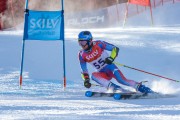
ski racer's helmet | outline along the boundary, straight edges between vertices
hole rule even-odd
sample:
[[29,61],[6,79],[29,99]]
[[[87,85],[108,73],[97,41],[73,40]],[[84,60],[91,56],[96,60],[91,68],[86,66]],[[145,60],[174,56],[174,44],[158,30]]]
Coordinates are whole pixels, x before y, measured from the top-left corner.
[[87,31],[83,31],[79,33],[78,38],[79,45],[86,51],[90,50],[92,47],[92,40],[93,38],[91,32]]

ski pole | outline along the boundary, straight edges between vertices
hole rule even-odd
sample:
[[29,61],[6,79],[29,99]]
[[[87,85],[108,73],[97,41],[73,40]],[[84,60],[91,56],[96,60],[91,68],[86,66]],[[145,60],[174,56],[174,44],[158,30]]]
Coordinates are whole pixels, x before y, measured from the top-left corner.
[[91,86],[95,86],[102,87],[104,86],[96,84],[91,84]]
[[96,84],[91,84],[91,86],[96,86],[103,87],[103,86]]
[[142,70],[135,68],[122,64],[116,62],[112,62],[115,64],[119,66],[121,66],[135,70],[148,74],[156,76],[162,78],[176,82],[180,82],[180,81],[169,78],[159,75],[152,73]]

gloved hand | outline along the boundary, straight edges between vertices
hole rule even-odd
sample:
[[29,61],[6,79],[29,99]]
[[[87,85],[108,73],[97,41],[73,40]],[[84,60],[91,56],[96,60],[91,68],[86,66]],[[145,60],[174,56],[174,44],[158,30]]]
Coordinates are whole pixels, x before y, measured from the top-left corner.
[[111,53],[110,57],[108,57],[105,59],[105,63],[110,64],[112,64],[115,59],[118,55],[119,49],[118,47],[114,47]]
[[91,86],[89,75],[86,73],[83,74],[84,78],[84,85],[86,88],[90,88]]
[[84,82],[84,86],[87,88],[90,88],[91,86],[90,80],[88,79],[87,78]]
[[114,60],[112,57],[108,57],[105,59],[105,63],[110,64],[112,64]]

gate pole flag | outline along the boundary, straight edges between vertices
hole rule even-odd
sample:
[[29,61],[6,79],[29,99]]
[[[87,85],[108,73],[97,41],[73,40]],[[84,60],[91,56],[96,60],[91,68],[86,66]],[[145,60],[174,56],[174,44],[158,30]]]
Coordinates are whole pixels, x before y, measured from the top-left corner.
[[32,10],[28,9],[28,0],[26,0],[25,7],[25,11],[24,26],[24,30],[22,48],[21,62],[20,79],[20,88],[22,85],[22,77],[23,69],[24,57],[25,41],[28,40],[38,40],[49,41],[62,40],[63,42],[63,64],[64,78],[63,85],[64,89],[66,87],[66,83],[65,60],[65,50],[64,31],[64,13],[63,0],[61,0],[62,8],[62,10],[56,11],[40,11]]
[[144,6],[150,6],[150,0],[129,0],[129,3],[134,4],[136,4]]

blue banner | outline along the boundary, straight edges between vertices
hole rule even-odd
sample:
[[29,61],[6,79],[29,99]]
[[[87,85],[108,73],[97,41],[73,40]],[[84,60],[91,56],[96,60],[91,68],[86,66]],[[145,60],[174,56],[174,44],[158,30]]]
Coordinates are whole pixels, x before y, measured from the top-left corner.
[[24,39],[27,40],[63,40],[63,34],[60,32],[64,32],[62,22],[63,20],[62,15],[62,11],[40,11],[28,10],[26,14],[25,15],[25,24]]

